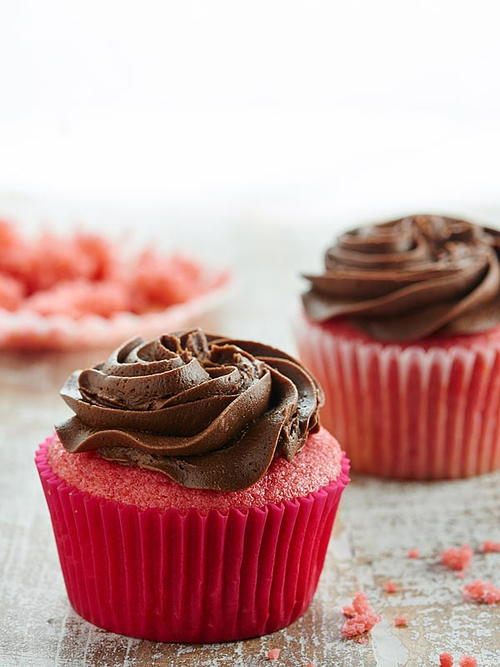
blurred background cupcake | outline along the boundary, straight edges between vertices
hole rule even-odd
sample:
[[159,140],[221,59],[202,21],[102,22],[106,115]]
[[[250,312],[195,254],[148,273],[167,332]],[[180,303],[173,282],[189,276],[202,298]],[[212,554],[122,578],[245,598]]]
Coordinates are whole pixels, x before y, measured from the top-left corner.
[[321,389],[301,364],[277,349],[254,342],[207,337],[200,329],[146,341],[137,338],[116,350],[104,363],[70,375],[61,394],[76,415],[57,427],[57,434],[47,439],[37,452],[36,461],[49,507],[68,596],[75,610],[89,622],[116,633],[159,641],[190,642],[229,641],[271,633],[292,623],[307,610],[318,582],[340,498],[348,480],[348,462],[335,439],[318,424],[318,411],[322,398]]
[[311,286],[303,296],[303,312],[295,328],[301,357],[325,388],[326,404],[321,415],[326,426],[343,442],[357,472],[391,477],[429,479],[469,477],[500,468],[500,274],[498,232],[466,221],[442,216],[418,215],[344,232],[326,252],[324,273],[306,276]]

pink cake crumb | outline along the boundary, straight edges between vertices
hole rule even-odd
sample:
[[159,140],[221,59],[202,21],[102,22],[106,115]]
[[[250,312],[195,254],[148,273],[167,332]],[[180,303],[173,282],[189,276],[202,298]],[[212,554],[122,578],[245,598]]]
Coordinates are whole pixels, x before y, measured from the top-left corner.
[[439,657],[440,663],[440,667],[452,667],[454,663],[454,661],[452,655],[448,653],[441,653]]
[[495,587],[494,584],[477,579],[468,584],[464,588],[464,599],[484,604],[495,604],[500,602],[500,588]]
[[347,606],[343,607],[343,612],[346,617],[351,618],[358,614],[362,614],[371,611],[371,607],[367,600],[366,596],[363,592],[358,592],[352,602],[352,606]]
[[389,594],[392,594],[397,592],[398,591],[398,587],[397,586],[392,580],[389,580],[385,582],[383,587],[385,592]]
[[348,617],[341,630],[343,636],[347,639],[354,639],[362,643],[366,643],[367,639],[366,634],[382,619],[375,614],[364,593],[359,592],[353,600],[352,605],[343,608],[344,615]]
[[277,648],[273,648],[268,651],[268,652],[267,656],[270,661],[273,661],[278,660],[281,652],[281,649]]
[[410,559],[418,559],[420,556],[418,549],[413,548],[409,550],[407,556]]
[[162,473],[123,465],[105,460],[95,452],[71,454],[65,450],[55,434],[46,441],[48,448],[48,462],[53,472],[69,484],[81,491],[86,491],[96,496],[146,509],[151,508],[165,510],[173,507],[181,511],[195,508],[200,511],[216,509],[224,513],[234,508],[257,507],[305,496],[338,479],[343,465],[345,470],[347,465],[337,442],[324,428],[310,436],[301,451],[289,463],[284,457],[276,457],[264,477],[248,489],[232,492],[220,492],[186,488],[176,483]]
[[88,314],[93,314],[108,317],[115,313],[127,311],[131,311],[132,307],[130,296],[123,284],[109,281],[93,282],[73,280],[75,281],[59,283],[47,290],[39,291],[26,300],[25,305],[29,308],[43,315],[63,314],[75,319],[79,319]]
[[399,616],[394,619],[394,625],[397,627],[408,627],[408,621],[407,617],[403,616]]
[[20,305],[24,297],[24,288],[21,282],[14,278],[6,274],[0,273],[0,308],[11,311],[16,310]]
[[485,541],[482,546],[482,552],[485,553],[500,553],[500,542],[486,541]]
[[473,554],[471,547],[467,544],[466,544],[459,548],[452,547],[442,552],[440,560],[443,565],[449,569],[457,571],[464,570],[470,566]]
[[477,667],[477,660],[473,657],[469,655],[464,655],[460,657],[459,662],[459,666],[462,667]]

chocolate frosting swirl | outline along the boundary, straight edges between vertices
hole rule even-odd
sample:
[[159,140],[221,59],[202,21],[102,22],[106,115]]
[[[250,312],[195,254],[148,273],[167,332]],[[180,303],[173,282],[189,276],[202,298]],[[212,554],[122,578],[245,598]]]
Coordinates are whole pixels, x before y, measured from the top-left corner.
[[95,449],[106,459],[159,471],[186,487],[228,491],[248,488],[263,476],[277,452],[289,461],[302,448],[309,434],[319,430],[318,409],[322,402],[322,393],[316,382],[299,362],[277,349],[255,342],[228,339],[206,334],[197,329],[146,341],[139,337],[126,343],[112,353],[106,361],[86,370],[74,372],[66,382],[60,394],[76,415],[55,428],[63,445],[71,454]]
[[341,235],[334,246],[326,251],[325,272],[320,276],[306,275],[312,286],[303,297],[305,311],[311,320],[321,322],[340,317],[348,317],[354,325],[376,339],[384,341],[408,341],[422,338],[437,332],[447,334],[471,334],[491,329],[500,323],[500,232],[464,220],[432,215],[416,215],[380,224],[354,229]]

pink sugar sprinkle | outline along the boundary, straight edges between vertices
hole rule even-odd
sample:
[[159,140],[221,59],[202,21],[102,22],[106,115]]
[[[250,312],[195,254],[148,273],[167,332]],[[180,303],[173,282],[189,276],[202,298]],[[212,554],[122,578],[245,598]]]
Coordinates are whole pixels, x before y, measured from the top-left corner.
[[420,556],[418,549],[413,548],[409,550],[407,556],[410,559],[418,559]]
[[485,541],[482,546],[482,552],[485,553],[491,553],[500,552],[500,542],[486,541]]
[[475,658],[469,655],[464,655],[460,657],[459,662],[460,667],[477,667],[477,662]]
[[500,602],[500,588],[495,587],[494,584],[477,579],[468,584],[464,588],[464,598],[467,600],[477,602],[483,604],[495,604]]
[[277,648],[273,648],[268,651],[268,652],[267,656],[270,661],[278,660],[281,652],[281,649]]
[[442,552],[440,559],[441,563],[449,569],[458,571],[467,569],[471,562],[473,553],[471,548],[467,543],[460,548],[452,547]]
[[392,580],[388,580],[388,581],[384,583],[384,591],[389,594],[392,594],[397,592],[398,591],[398,587],[397,586]]
[[447,653],[441,653],[439,657],[440,663],[440,667],[452,667],[453,665],[453,658],[451,654]]
[[349,617],[342,627],[341,631],[344,637],[348,639],[355,639],[361,643],[366,643],[367,640],[365,635],[382,619],[375,614],[364,593],[360,592],[354,598],[351,606],[343,608],[344,614]]
[[394,619],[394,623],[396,627],[408,627],[408,621],[407,617],[403,616],[399,616]]

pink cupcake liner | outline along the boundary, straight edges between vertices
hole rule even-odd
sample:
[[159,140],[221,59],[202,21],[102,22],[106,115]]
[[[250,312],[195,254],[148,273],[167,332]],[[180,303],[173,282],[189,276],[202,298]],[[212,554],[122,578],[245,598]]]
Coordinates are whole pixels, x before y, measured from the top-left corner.
[[120,343],[138,334],[149,337],[181,328],[210,311],[218,307],[227,297],[231,289],[232,277],[229,271],[208,273],[206,279],[209,286],[207,291],[188,301],[156,311],[142,314],[127,312],[116,313],[108,318],[92,314],[86,315],[77,320],[65,315],[44,315],[25,309],[12,312],[0,308],[0,348],[14,350],[76,350],[84,348],[102,347]]
[[470,346],[460,345],[433,346],[385,344],[365,340],[362,336],[350,337],[346,328],[330,323],[327,328],[309,321],[302,315],[295,328],[300,357],[315,375],[325,391],[326,402],[321,414],[323,425],[339,439],[351,460],[353,470],[379,476],[412,479],[447,479],[468,477],[494,471],[500,467],[500,345],[475,344]]
[[228,513],[148,509],[144,510],[90,495],[69,485],[52,471],[47,459],[47,442],[37,450],[36,462],[50,512],[61,565],[69,599],[76,612],[93,624],[116,633],[158,641],[199,643],[236,640],[271,633],[290,624],[306,611],[316,590],[339,501],[348,480],[349,463],[344,455],[339,479],[304,497],[249,509],[231,509]]

